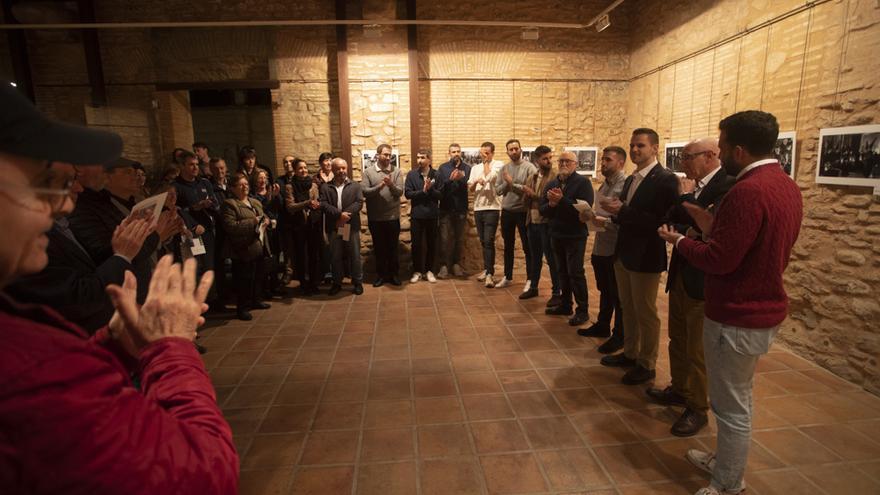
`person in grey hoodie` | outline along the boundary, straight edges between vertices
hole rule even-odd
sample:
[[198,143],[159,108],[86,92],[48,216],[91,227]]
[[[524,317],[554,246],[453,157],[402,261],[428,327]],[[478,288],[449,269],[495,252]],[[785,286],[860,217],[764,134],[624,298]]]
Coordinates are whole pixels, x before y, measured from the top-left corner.
[[361,184],[366,203],[369,229],[373,240],[373,254],[375,259],[377,278],[372,286],[379,287],[387,282],[397,286],[402,285],[398,275],[399,270],[398,247],[400,231],[400,198],[404,192],[404,177],[399,167],[391,167],[392,149],[388,144],[380,144],[377,149],[377,162],[375,166],[364,166]]
[[[529,177],[538,170],[530,161],[522,159],[522,150],[520,142],[516,139],[510,139],[506,144],[507,153],[510,159],[503,167],[499,173],[500,179],[496,184],[496,194],[502,195],[501,228],[502,236],[504,243],[504,278],[495,287],[500,288],[510,286],[512,279],[514,252],[515,236],[518,229],[525,257],[526,267],[530,266],[530,252],[526,224],[527,212],[523,197],[523,188]],[[530,283],[527,279],[524,291],[530,290]]]

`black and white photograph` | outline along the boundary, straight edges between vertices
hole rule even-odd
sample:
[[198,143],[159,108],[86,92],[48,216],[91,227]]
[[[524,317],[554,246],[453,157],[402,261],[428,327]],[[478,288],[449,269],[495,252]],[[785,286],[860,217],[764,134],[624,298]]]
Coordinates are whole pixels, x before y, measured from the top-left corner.
[[462,161],[470,166],[474,166],[482,163],[479,147],[461,147],[461,153]]
[[[377,159],[375,150],[368,150],[362,152],[363,166],[365,168],[369,166],[375,166]],[[399,151],[396,149],[392,149],[392,153],[391,164],[392,169],[398,167],[399,159]]]
[[577,173],[593,177],[597,176],[597,165],[598,147],[564,147],[564,151],[570,151],[576,153],[578,164]]
[[536,147],[522,147],[522,160],[530,161],[531,163],[531,153],[535,151]]
[[880,125],[871,125],[821,129],[819,140],[819,162],[817,168],[816,182],[820,184],[849,185],[875,187],[880,187]]
[[795,171],[794,166],[796,162],[796,135],[795,131],[789,131],[785,132],[780,132],[773,150],[780,164],[788,175],[793,179],[795,178]]
[[681,161],[680,157],[684,147],[689,143],[687,142],[672,142],[670,143],[666,143],[664,152],[665,156],[665,165],[667,169],[678,174],[681,174]]

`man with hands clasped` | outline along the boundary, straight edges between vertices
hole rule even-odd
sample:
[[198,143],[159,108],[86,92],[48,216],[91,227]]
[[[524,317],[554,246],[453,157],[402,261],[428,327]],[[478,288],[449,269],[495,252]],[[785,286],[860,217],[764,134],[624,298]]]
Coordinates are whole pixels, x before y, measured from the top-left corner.
[[348,179],[348,163],[343,158],[334,158],[331,163],[333,176],[332,182],[322,184],[319,195],[322,210],[325,214],[326,231],[329,241],[332,260],[333,283],[328,293],[332,296],[340,292],[343,276],[343,253],[347,251],[354,294],[359,295],[363,293],[362,280],[363,276],[359,237],[360,231],[360,211],[363,205],[364,199],[360,184]]
[[423,277],[430,283],[436,283],[437,279],[432,272],[435,252],[439,211],[438,203],[441,197],[441,193],[435,186],[436,172],[431,166],[431,150],[423,149],[417,153],[418,168],[411,171],[406,175],[405,190],[405,197],[411,201],[411,225],[413,273],[410,283],[418,283]]

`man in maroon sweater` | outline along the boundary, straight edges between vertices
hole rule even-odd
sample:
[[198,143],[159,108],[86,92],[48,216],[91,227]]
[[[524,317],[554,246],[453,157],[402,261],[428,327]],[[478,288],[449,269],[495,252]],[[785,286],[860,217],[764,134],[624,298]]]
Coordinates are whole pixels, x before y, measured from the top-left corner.
[[663,225],[658,231],[663,239],[675,245],[677,250],[691,265],[705,272],[705,301],[704,348],[711,406],[717,420],[717,454],[689,450],[687,460],[711,474],[711,485],[697,492],[698,495],[737,494],[746,489],[743,479],[751,433],[751,392],[754,372],[757,359],[769,350],[780,324],[786,318],[788,304],[782,277],[799,232],[803,214],[802,198],[798,187],[784,172],[772,152],[778,133],[778,124],[773,114],[757,111],[744,111],[729,116],[720,122],[720,157],[726,172],[738,180],[712,214],[696,205],[685,205],[704,233],[704,240],[690,239]]

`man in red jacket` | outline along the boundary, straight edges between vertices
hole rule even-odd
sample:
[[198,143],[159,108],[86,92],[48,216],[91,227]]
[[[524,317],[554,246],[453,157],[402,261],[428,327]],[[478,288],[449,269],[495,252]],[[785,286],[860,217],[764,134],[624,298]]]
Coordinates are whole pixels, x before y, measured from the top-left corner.
[[[48,307],[17,302],[0,292],[0,328],[4,342],[0,349],[0,492],[20,494],[84,494],[237,493],[238,463],[229,427],[221,415],[208,375],[192,343],[206,307],[204,300],[213,278],[209,271],[198,284],[191,259],[182,269],[166,256],[156,266],[144,305],[137,307],[135,276],[126,271],[124,285],[107,288],[116,312],[108,325],[92,337]],[[110,162],[119,156],[123,144],[116,134],[60,124],[47,120],[7,82],[0,83],[0,175],[0,229],[5,235],[0,247],[0,291],[19,276],[39,272],[47,265],[47,236],[55,216],[70,209],[70,190],[76,179],[76,167]],[[136,371],[141,377],[140,389],[135,388],[129,376]]]
[[704,348],[711,406],[718,422],[717,455],[690,449],[687,454],[688,461],[711,474],[711,485],[696,492],[700,495],[737,494],[746,489],[743,479],[749,447],[751,428],[752,383],[757,359],[769,350],[781,322],[786,318],[788,303],[782,276],[799,233],[803,212],[802,198],[798,187],[783,170],[772,151],[778,135],[778,124],[773,114],[757,111],[745,111],[731,115],[720,122],[720,158],[727,173],[738,180],[712,214],[696,205],[687,204],[686,208],[703,232],[705,241],[688,238],[666,226],[660,226],[659,233],[664,240],[675,245],[677,252],[692,265],[705,273],[705,293]]

